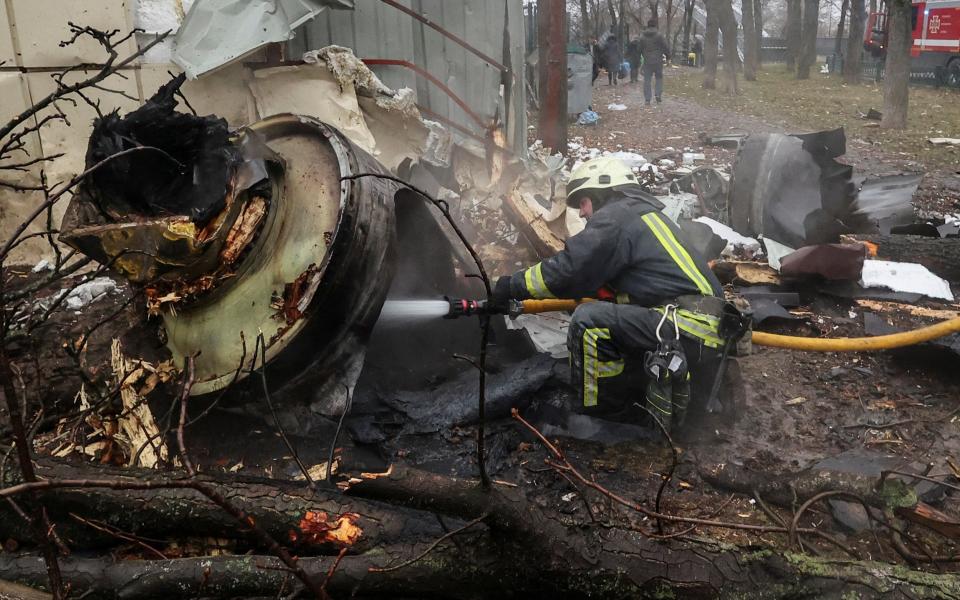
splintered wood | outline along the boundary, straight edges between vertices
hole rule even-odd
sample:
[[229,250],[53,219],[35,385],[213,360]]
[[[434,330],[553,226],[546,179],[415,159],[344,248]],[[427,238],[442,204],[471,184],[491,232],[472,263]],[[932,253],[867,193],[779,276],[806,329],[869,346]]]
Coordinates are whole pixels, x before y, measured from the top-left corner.
[[[111,348],[111,358],[112,366],[120,392],[124,416],[119,420],[120,434],[129,444],[129,455],[128,466],[140,466],[154,469],[161,461],[166,462],[168,458],[168,450],[152,413],[143,396],[134,388],[134,384],[140,380],[147,370],[141,362],[128,359],[123,355],[121,343],[118,339],[114,339]],[[148,376],[148,380],[154,379]]]

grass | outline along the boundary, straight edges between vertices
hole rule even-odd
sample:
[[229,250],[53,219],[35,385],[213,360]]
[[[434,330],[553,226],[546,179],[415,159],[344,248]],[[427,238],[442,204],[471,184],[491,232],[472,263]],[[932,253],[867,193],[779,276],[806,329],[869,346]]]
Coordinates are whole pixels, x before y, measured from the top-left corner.
[[814,73],[809,80],[796,80],[783,65],[765,65],[758,81],[748,82],[739,77],[740,94],[734,97],[714,90],[701,89],[702,72],[685,69],[672,79],[673,93],[704,105],[733,111],[767,120],[784,120],[786,126],[806,130],[823,130],[844,126],[849,139],[858,138],[883,149],[886,153],[924,164],[928,168],[949,168],[953,171],[960,160],[960,150],[956,147],[933,146],[926,141],[932,137],[960,137],[960,94],[957,90],[911,87],[907,130],[887,130],[868,125],[878,123],[859,118],[858,112],[866,113],[871,108],[883,110],[883,84],[846,85],[841,78]]

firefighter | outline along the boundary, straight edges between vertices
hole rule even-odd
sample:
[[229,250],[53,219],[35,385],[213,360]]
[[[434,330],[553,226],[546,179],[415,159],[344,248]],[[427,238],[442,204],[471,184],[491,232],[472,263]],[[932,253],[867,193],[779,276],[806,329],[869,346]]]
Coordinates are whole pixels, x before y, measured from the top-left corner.
[[524,299],[599,297],[611,301],[580,304],[574,311],[568,333],[572,386],[577,390],[576,411],[589,414],[619,412],[646,398],[647,407],[668,429],[681,426],[692,387],[694,402],[706,400],[721,358],[722,339],[717,331],[724,306],[721,286],[704,259],[684,244],[678,227],[661,212],[665,205],[641,189],[632,170],[617,158],[601,157],[586,162],[574,170],[567,186],[567,205],[578,209],[588,223],[582,232],[568,239],[564,250],[538,264],[497,280],[492,299],[496,305]]

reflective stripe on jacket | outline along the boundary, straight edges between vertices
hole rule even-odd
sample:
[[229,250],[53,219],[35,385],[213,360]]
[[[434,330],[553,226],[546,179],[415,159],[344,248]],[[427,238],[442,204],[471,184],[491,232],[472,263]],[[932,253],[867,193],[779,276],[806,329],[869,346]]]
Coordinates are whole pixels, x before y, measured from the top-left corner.
[[656,198],[639,190],[627,190],[626,195],[608,201],[596,211],[582,232],[568,239],[564,250],[538,264],[514,274],[511,280],[511,291],[514,299],[593,297],[602,286],[607,285],[619,295],[628,294],[633,303],[649,307],[663,306],[679,296],[696,294],[722,296],[722,287],[703,258],[684,245],[679,228],[659,211],[663,206]]

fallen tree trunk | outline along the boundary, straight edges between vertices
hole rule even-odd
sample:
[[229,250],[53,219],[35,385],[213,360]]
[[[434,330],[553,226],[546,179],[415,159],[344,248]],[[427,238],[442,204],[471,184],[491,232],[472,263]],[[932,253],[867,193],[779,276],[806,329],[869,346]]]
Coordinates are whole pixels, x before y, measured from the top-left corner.
[[[932,575],[900,566],[864,561],[815,558],[753,547],[739,547],[689,535],[662,540],[650,535],[650,524],[612,513],[609,520],[593,522],[585,513],[559,512],[555,498],[569,489],[553,472],[542,473],[522,488],[499,484],[486,491],[476,483],[395,466],[380,478],[354,478],[348,496],[331,489],[311,495],[281,482],[231,482],[217,479],[213,484],[234,503],[243,503],[261,526],[295,516],[306,506],[321,506],[337,515],[350,508],[361,511],[359,523],[366,527],[326,584],[331,595],[367,597],[420,596],[470,598],[503,596],[611,598],[663,594],[679,597],[840,597],[851,592],[865,598],[951,597],[960,594],[960,578],[953,575]],[[294,590],[299,583],[275,557],[251,555],[152,560],[119,560],[76,553],[61,560],[61,570],[72,591],[87,598],[166,598],[274,596]],[[149,521],[169,509],[165,517],[187,536],[219,520],[200,499],[155,495],[146,503],[138,490],[62,490],[44,494],[52,510],[60,510],[58,496],[69,496],[72,509],[105,520],[104,507],[112,511],[147,511],[140,520]],[[44,587],[47,569],[37,554],[0,554],[0,579]],[[319,582],[335,564],[336,556],[300,558],[300,565]],[[469,520],[472,527],[428,541],[426,532],[439,533],[452,519]],[[413,535],[391,544],[390,523],[403,524]],[[44,477],[66,466],[41,463]],[[601,500],[594,492],[588,492],[587,504]],[[431,518],[440,526],[428,529]],[[256,491],[254,501],[244,495]],[[269,525],[280,533],[282,525]]]
[[938,238],[914,235],[898,235],[861,234],[844,236],[852,241],[864,241],[877,245],[877,257],[884,260],[911,262],[922,264],[935,274],[953,283],[960,282],[960,238]]
[[[432,541],[445,533],[433,514],[355,498],[347,498],[335,488],[311,490],[303,483],[209,474],[198,478],[213,487],[239,509],[256,516],[257,524],[276,539],[293,547],[301,555],[326,554],[336,555],[342,547],[349,546],[352,553],[364,552],[383,545],[414,544]],[[249,541],[245,530],[238,528],[233,517],[192,489],[117,490],[108,488],[61,489],[43,493],[40,497],[51,517],[58,522],[57,530],[72,549],[89,549],[117,543],[120,538],[97,528],[114,529],[119,533],[148,538],[175,539],[211,537]],[[37,463],[37,473],[45,479],[80,478],[146,482],[168,480],[182,475],[149,470],[72,464],[52,459],[39,459]],[[0,539],[28,540],[33,539],[24,523],[6,503],[0,503]],[[4,485],[20,484],[20,472],[7,468]],[[29,507],[31,502],[24,497],[20,504]]]

